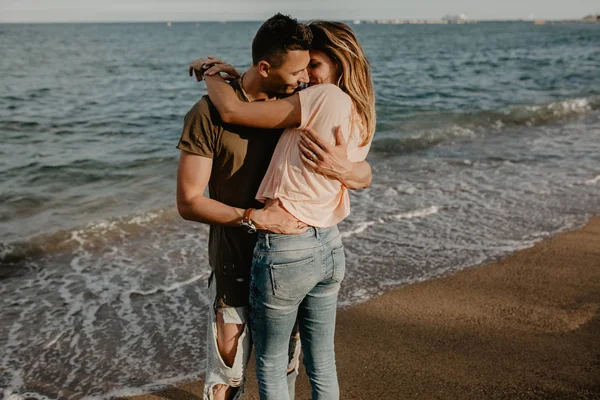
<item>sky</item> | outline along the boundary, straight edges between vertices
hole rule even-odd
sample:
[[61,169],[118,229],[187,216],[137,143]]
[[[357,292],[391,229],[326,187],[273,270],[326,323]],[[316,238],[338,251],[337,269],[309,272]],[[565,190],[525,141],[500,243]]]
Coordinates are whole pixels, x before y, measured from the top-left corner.
[[342,20],[365,19],[438,19],[446,15],[466,14],[470,19],[484,20],[491,19],[577,19],[589,14],[600,13],[600,0],[594,0],[429,0],[264,0],[229,1],[217,0],[175,0],[171,1],[144,0],[0,0],[0,22],[48,22],[149,21],[264,20],[279,11],[299,19],[312,19],[316,18]]

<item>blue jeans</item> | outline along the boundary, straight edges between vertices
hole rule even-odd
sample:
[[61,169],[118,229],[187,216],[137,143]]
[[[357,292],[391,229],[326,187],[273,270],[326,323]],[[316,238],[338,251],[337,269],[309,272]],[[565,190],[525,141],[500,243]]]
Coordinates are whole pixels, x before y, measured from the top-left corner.
[[339,395],[334,348],[335,323],[338,291],[345,272],[344,249],[337,226],[326,228],[309,228],[305,233],[294,235],[260,233],[254,252],[250,288],[250,325],[255,348],[256,366],[259,391],[261,400],[289,400],[287,381],[285,372],[288,365],[288,348],[293,327],[298,319],[303,355],[303,360],[311,385],[313,399],[328,400],[339,400]]

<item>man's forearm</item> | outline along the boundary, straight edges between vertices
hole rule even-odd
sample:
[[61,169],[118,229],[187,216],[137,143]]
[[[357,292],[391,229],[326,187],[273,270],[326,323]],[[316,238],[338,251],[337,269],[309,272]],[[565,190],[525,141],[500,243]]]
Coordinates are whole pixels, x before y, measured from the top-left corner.
[[371,185],[372,178],[371,167],[369,163],[365,161],[359,162],[353,162],[351,167],[348,172],[347,172],[338,178],[342,184],[348,188],[353,190],[366,188]]
[[[240,208],[233,207],[203,196],[197,198],[193,198],[185,202],[178,201],[178,209],[180,214],[184,219],[204,223],[211,225],[219,225],[235,227],[240,227],[245,210]],[[251,219],[257,229],[276,233],[291,234],[302,233],[306,228],[306,224],[300,222],[294,217],[283,209],[275,206],[271,206],[264,209],[257,209],[252,212]]]
[[200,222],[212,225],[239,226],[243,217],[244,209],[233,207],[201,195],[200,195],[185,201],[178,201],[178,207],[179,213],[184,219],[194,221]]

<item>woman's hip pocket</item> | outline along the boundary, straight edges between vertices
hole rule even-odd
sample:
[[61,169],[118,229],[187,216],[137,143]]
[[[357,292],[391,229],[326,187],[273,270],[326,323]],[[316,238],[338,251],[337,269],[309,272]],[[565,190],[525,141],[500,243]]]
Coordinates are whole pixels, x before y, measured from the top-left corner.
[[255,254],[252,270],[253,280],[255,284],[262,287],[260,291],[266,294],[269,293],[275,297],[280,299],[297,301],[302,300],[319,281],[321,277],[319,265],[320,257],[318,249],[314,249],[318,251],[299,251],[279,253],[271,252]]

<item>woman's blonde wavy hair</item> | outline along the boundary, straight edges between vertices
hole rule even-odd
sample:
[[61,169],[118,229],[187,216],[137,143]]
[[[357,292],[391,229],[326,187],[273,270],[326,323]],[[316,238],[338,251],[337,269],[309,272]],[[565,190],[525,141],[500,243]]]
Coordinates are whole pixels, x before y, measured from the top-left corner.
[[361,146],[366,145],[372,138],[375,132],[376,120],[374,87],[372,82],[370,64],[359,42],[351,28],[345,24],[340,22],[316,20],[318,21],[311,21],[308,25],[314,37],[310,49],[324,52],[336,65],[338,72],[337,86],[350,96],[363,123],[365,131],[361,132]]

